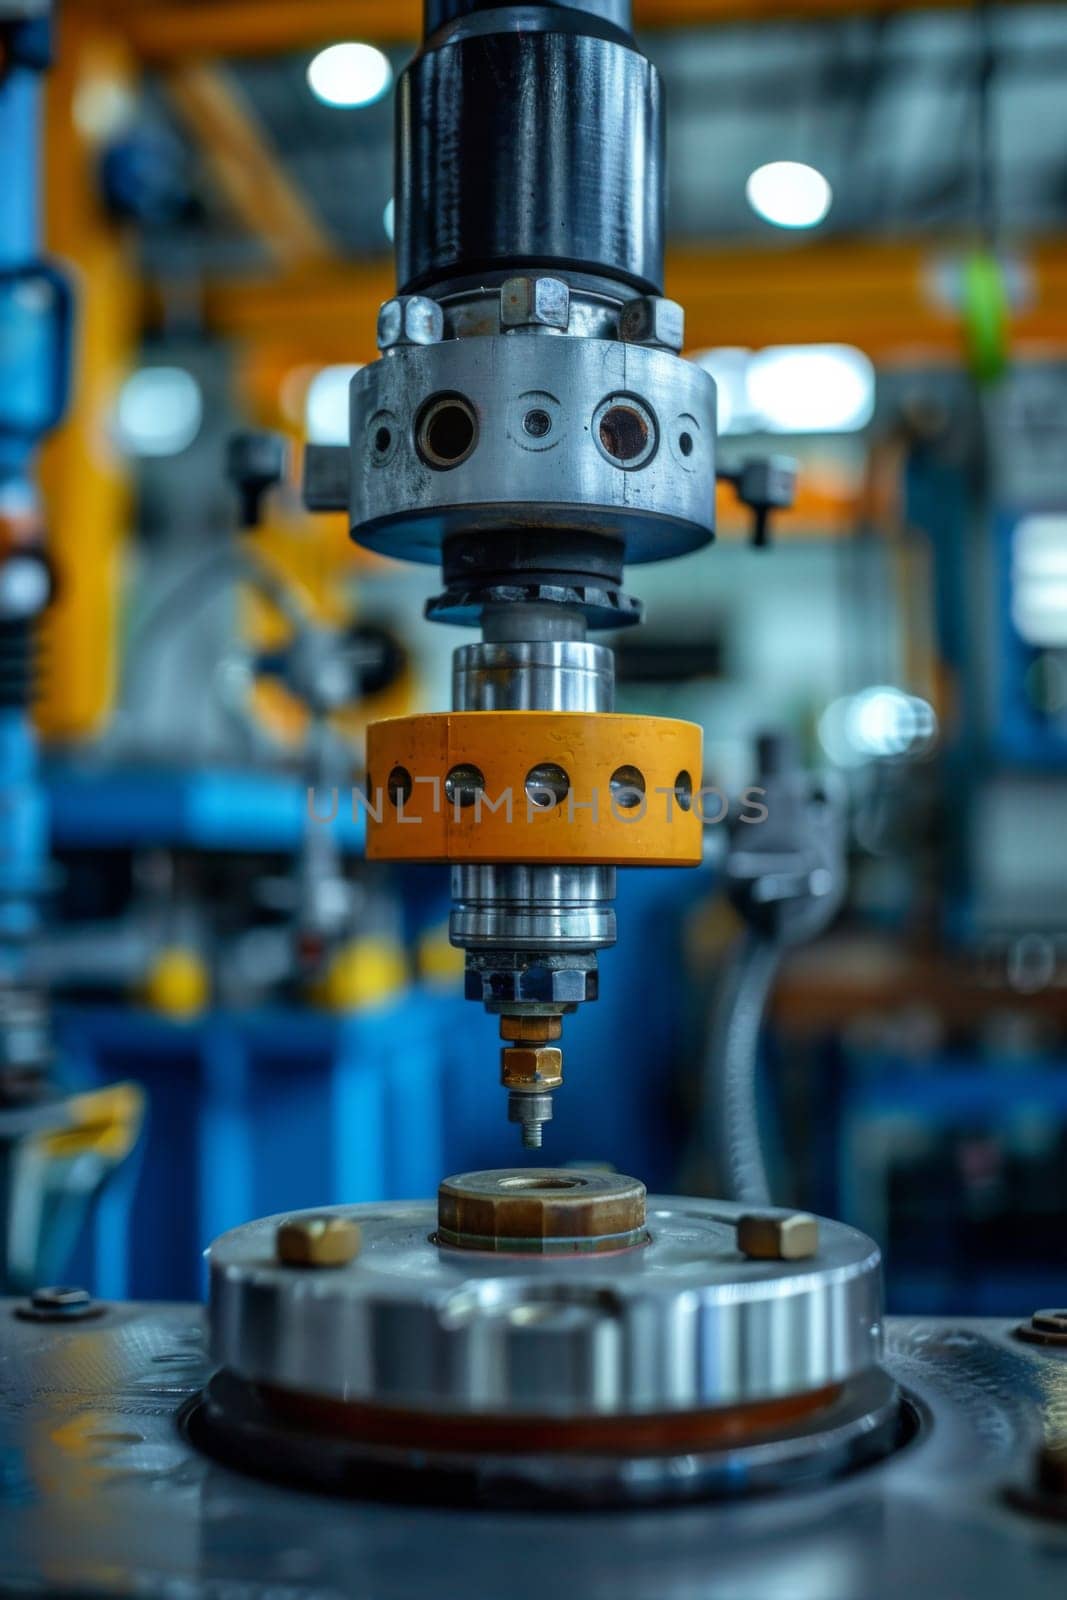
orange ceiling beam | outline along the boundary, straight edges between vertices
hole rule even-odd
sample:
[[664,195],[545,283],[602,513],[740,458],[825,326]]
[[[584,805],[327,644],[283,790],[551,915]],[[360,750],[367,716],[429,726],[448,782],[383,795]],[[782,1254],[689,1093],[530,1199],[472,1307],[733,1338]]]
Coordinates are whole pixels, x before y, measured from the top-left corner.
[[333,245],[311,209],[288,177],[253,113],[243,99],[231,73],[209,62],[193,62],[169,68],[165,80],[170,98],[182,120],[199,143],[212,178],[234,214],[250,232],[263,241],[278,265],[288,269],[332,256]]
[[[688,349],[727,345],[749,346],[818,341],[853,343],[881,362],[905,359],[914,353],[952,360],[960,357],[963,339],[957,314],[940,301],[932,285],[938,260],[951,252],[911,243],[813,242],[796,249],[673,248],[668,254],[666,290],[686,306]],[[204,309],[208,324],[221,334],[252,343],[293,364],[371,360],[378,306],[394,289],[392,262],[386,257],[371,263],[332,263],[280,277],[217,279],[204,287]],[[1020,251],[1029,282],[1026,301],[1013,316],[1012,335],[1017,343],[1067,348],[1067,244],[1051,240]]]
[[[388,43],[411,44],[420,34],[422,9],[420,0],[183,0],[138,0],[134,5],[116,0],[75,0],[91,6],[97,16],[106,15],[123,31],[144,62],[162,64],[184,59],[271,54],[310,48],[333,39],[356,36]],[[819,22],[854,15],[882,15],[894,11],[963,8],[974,0],[634,0],[635,25],[638,30],[797,21]]]

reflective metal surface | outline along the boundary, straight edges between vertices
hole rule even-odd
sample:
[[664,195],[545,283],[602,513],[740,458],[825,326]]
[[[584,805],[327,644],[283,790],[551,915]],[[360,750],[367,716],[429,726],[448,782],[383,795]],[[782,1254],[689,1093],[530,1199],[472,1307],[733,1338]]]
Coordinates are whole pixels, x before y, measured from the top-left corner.
[[[624,539],[629,562],[653,561],[683,554],[710,541],[714,527],[715,385],[708,373],[671,353],[617,341],[561,335],[538,337],[519,331],[507,335],[446,340],[439,344],[398,349],[355,374],[351,390],[352,456],[351,524],[354,538],[368,547],[399,558],[436,563],[445,537],[458,533],[532,528],[594,531]],[[445,471],[426,462],[416,449],[417,423],[428,401],[438,396],[455,397],[477,417],[474,445]],[[610,401],[624,405],[632,397],[654,420],[653,448],[637,468],[607,458],[601,439],[593,440],[593,420]],[[548,431],[533,436],[524,424],[532,412],[545,414]]]
[[576,712],[611,712],[614,708],[614,654],[610,648],[584,641],[517,641],[513,643],[475,643],[459,647],[453,655],[453,709],[460,711],[491,710],[537,710]]
[[566,865],[560,866],[483,864],[455,866],[452,870],[453,907],[450,918],[451,943],[464,948],[558,949],[562,948],[595,949],[613,945],[616,935],[616,917],[613,905],[616,888],[615,867]]
[[889,1321],[886,1365],[914,1396],[928,1422],[918,1440],[887,1460],[817,1490],[669,1510],[598,1514],[485,1512],[344,1501],[263,1483],[217,1465],[195,1451],[179,1431],[178,1416],[209,1376],[197,1307],[115,1307],[91,1324],[67,1327],[22,1323],[0,1303],[0,1588],[24,1595],[155,1595],[187,1600],[328,1600],[355,1594],[399,1600],[542,1600],[547,1595],[609,1600],[902,1600],[1063,1600],[1067,1530],[1008,1506],[1003,1491],[1027,1478],[1032,1448],[1067,1422],[1067,1358],[1013,1340],[1010,1323]]
[[734,1219],[744,1208],[705,1201],[648,1199],[649,1244],[609,1257],[577,1260],[476,1255],[435,1246],[436,1208],[426,1202],[337,1208],[360,1223],[363,1243],[359,1257],[348,1268],[295,1272],[277,1264],[273,1250],[279,1218],[254,1221],[223,1236],[209,1250],[213,1351],[218,1361],[243,1378],[350,1401],[454,1412],[504,1412],[551,1417],[681,1411],[795,1395],[854,1377],[877,1363],[881,1344],[880,1256],[870,1239],[839,1223],[823,1221],[818,1256],[803,1263],[746,1260],[738,1253]]

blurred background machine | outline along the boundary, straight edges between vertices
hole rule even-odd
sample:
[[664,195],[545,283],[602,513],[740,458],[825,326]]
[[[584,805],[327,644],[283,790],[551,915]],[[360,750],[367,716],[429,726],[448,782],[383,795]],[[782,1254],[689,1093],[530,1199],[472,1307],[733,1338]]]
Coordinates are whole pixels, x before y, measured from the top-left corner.
[[[208,1240],[245,1218],[305,1204],[400,1197],[499,1159],[500,1107],[466,1061],[493,1057],[495,1024],[463,1001],[463,958],[448,942],[448,874],[364,859],[365,809],[346,804],[363,771],[367,723],[449,706],[449,630],[422,623],[430,573],[349,544],[341,516],[308,517],[294,480],[300,444],[341,445],[352,373],[373,358],[377,310],[391,295],[393,83],[422,27],[414,8],[375,5],[69,4],[52,20],[43,5],[10,7],[4,26],[4,144],[19,180],[5,190],[3,492],[5,568],[4,951],[5,1150],[33,1150],[34,1182],[81,1162],[62,1215],[34,1201],[9,1224],[5,1271],[12,1286],[68,1276],[111,1298],[196,1295]],[[735,802],[758,777],[757,738],[772,730],[807,785],[802,802],[841,820],[849,890],[832,928],[785,949],[768,978],[758,1106],[773,1194],[859,1226],[885,1248],[889,1306],[920,1312],[1011,1312],[1053,1300],[1065,1183],[1063,783],[1065,779],[1063,368],[1066,311],[1058,157],[1064,17],[1059,6],[809,6],[803,18],[710,1],[707,7],[637,6],[635,25],[670,108],[664,291],[687,310],[682,354],[717,380],[720,472],[783,452],[800,460],[797,503],[773,522],[774,551],[751,546],[751,519],[722,484],[718,548],[640,569],[643,627],[599,636],[616,648],[616,712],[691,720],[705,730],[703,783]],[[695,871],[619,871],[617,948],[601,963],[599,1000],[566,1020],[568,1087],[557,1097],[547,1160],[611,1160],[664,1192],[722,1192],[721,1162],[700,1112],[712,1006],[763,864],[736,860],[726,809]],[[225,456],[231,438],[268,429],[290,440],[289,460]],[[653,1073],[631,1065],[634,991]]]

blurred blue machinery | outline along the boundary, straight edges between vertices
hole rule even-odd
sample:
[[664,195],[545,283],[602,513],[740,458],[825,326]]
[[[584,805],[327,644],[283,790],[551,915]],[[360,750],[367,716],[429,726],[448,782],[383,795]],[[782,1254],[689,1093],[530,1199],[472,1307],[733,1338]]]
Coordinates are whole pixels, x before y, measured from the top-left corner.
[[[56,1015],[64,1087],[77,1091],[124,1079],[143,1084],[148,1096],[148,1121],[137,1152],[100,1195],[70,1267],[74,1277],[109,1299],[170,1299],[201,1295],[201,1253],[213,1237],[250,1217],[323,1204],[430,1195],[444,1173],[508,1163],[515,1131],[506,1124],[493,1068],[497,1046],[493,1021],[463,1000],[460,990],[413,983],[378,1006],[340,1016],[289,1003],[248,1011],[210,1011],[190,1022],[176,1022],[127,1003],[65,1006]],[[671,1187],[685,1136],[673,1073],[685,1023],[681,941],[687,908],[710,891],[711,874],[652,869],[620,873],[620,942],[603,964],[601,1001],[571,1020],[570,1074],[542,1157],[546,1164],[604,1158],[647,1176],[651,1187]],[[50,774],[55,841],[63,849],[159,844],[208,850],[298,850],[305,823],[306,792],[293,780],[226,774],[82,773],[60,764]],[[660,1075],[634,1061],[625,1093],[606,1095],[604,1064],[631,1061],[634,993],[640,994],[644,1036],[663,1054]],[[413,934],[444,917],[447,870],[414,879],[415,904],[408,907]],[[344,849],[358,850],[361,831],[338,817]]]

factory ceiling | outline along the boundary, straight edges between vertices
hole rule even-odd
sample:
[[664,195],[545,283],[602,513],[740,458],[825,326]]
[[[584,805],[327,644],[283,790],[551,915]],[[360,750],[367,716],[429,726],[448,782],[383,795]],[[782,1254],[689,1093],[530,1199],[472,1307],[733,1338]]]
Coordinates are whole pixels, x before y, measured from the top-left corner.
[[[1060,87],[1067,58],[1067,7],[1019,5],[991,8],[985,40],[976,10],[901,11],[758,26],[734,25],[649,31],[641,41],[663,73],[669,110],[669,231],[675,242],[781,246],[784,237],[753,214],[745,199],[745,178],[762,163],[783,158],[811,162],[829,178],[835,198],[819,238],[964,238],[976,227],[983,192],[993,221],[1009,242],[1060,230],[1067,207],[1067,103]],[[192,199],[180,219],[147,230],[145,244],[149,270],[226,274],[254,266],[271,255],[254,220],[228,188],[217,145],[234,146],[234,117],[249,131],[302,215],[287,220],[304,240],[295,253],[367,260],[389,253],[383,216],[392,191],[392,96],[360,109],[339,109],[318,103],[306,87],[311,48],[232,57],[208,66],[170,62],[153,75],[145,116],[173,133],[185,152]],[[983,164],[980,105],[983,78],[988,82],[988,162]],[[410,50],[396,42],[385,47],[397,72]]]

